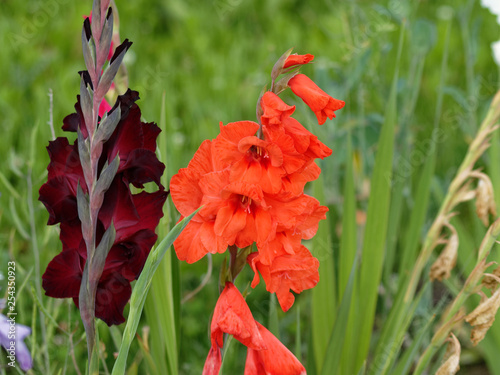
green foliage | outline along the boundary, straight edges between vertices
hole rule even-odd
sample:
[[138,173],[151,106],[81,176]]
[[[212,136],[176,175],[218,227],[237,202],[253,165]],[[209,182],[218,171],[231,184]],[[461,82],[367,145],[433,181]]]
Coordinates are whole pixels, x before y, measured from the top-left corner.
[[[315,239],[306,244],[320,260],[320,284],[312,291],[304,291],[285,315],[261,284],[246,297],[255,318],[263,323],[271,320],[282,341],[307,365],[309,375],[325,373],[333,366],[342,374],[369,373],[408,374],[432,338],[434,324],[428,318],[441,312],[468,277],[486,229],[476,217],[474,205],[459,205],[459,215],[451,220],[460,235],[459,262],[448,283],[425,283],[405,316],[397,316],[397,307],[402,300],[401,288],[413,265],[425,234],[443,200],[450,183],[499,85],[498,70],[492,59],[490,45],[500,34],[494,17],[476,1],[412,2],[408,1],[350,2],[262,0],[210,1],[118,1],[121,37],[135,42],[125,57],[130,87],[140,92],[144,120],[161,123],[160,158],[167,166],[164,185],[179,168],[185,167],[200,143],[217,135],[219,123],[255,118],[255,103],[275,60],[293,45],[294,52],[315,54],[316,62],[302,70],[330,95],[346,101],[346,107],[337,113],[337,118],[320,127],[304,104],[289,94],[283,94],[297,106],[296,117],[334,151],[333,156],[321,162],[322,177],[308,188],[330,210]],[[27,343],[34,357],[34,374],[81,374],[87,358],[83,327],[73,302],[44,297],[40,281],[46,265],[61,249],[57,228],[46,226],[48,215],[38,198],[38,188],[46,181],[48,158],[45,148],[53,136],[49,122],[52,117],[55,136],[62,136],[62,118],[72,112],[81,81],[77,73],[84,68],[80,37],[83,15],[90,12],[91,3],[53,0],[3,1],[0,17],[2,83],[0,87],[1,136],[0,141],[0,266],[17,261],[17,321],[34,329]],[[218,295],[217,274],[224,256],[213,256],[213,276],[197,296],[182,303],[182,297],[197,288],[207,270],[205,260],[192,265],[180,263],[170,251],[158,267],[137,331],[124,333],[125,325],[111,329],[99,325],[101,368],[111,370],[123,336],[131,340],[126,374],[200,374],[209,348],[208,325]],[[500,345],[500,325],[497,321],[478,348],[469,344],[467,324],[459,335],[463,356],[460,373],[500,373],[497,350]],[[500,137],[494,133],[491,149],[477,163],[492,179],[500,208]],[[222,374],[242,373],[245,351],[237,341],[231,340]],[[168,201],[158,237],[162,240],[179,217]],[[245,268],[237,280],[242,291],[247,286],[253,274]],[[391,169],[396,182],[390,190],[386,178]],[[396,49],[401,34],[404,39],[400,60]],[[478,304],[478,298],[467,303],[468,313]],[[6,279],[0,280],[0,292],[6,290]],[[0,367],[5,368],[5,356],[0,355]],[[393,86],[394,72],[399,66],[399,75]],[[434,367],[441,361],[439,356],[431,360]],[[48,98],[49,89],[53,94],[53,108]],[[490,258],[500,260],[497,249]],[[372,363],[364,362],[369,352]]]

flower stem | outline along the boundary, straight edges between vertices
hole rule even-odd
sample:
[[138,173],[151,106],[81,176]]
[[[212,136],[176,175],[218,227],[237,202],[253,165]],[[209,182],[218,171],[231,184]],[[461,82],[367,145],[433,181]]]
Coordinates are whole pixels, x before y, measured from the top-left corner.
[[[97,27],[92,27],[93,31],[100,35],[92,35],[96,51],[94,64],[87,66],[92,82],[93,90],[91,122],[87,125],[90,162],[90,176],[85,175],[87,190],[89,194],[88,204],[90,223],[82,223],[82,231],[87,251],[87,258],[82,277],[82,283],[79,298],[81,317],[86,331],[89,362],[89,374],[98,374],[99,368],[98,338],[98,334],[95,323],[95,302],[98,284],[101,274],[94,263],[94,259],[96,248],[96,237],[98,216],[100,207],[95,190],[98,178],[98,164],[102,151],[102,143],[95,142],[94,136],[98,123],[99,108],[103,99],[102,95],[98,95],[99,84],[104,63],[100,63],[101,59],[100,36],[103,30],[105,17],[102,16],[101,0],[95,0],[94,5],[94,11],[98,8],[99,12],[94,12],[93,23],[98,23]],[[84,230],[84,225],[91,229],[88,231]]]
[[494,126],[499,117],[500,113],[499,103],[500,101],[500,90],[495,97],[491,106],[474,140],[470,145],[467,153],[462,163],[459,168],[455,177],[451,183],[447,193],[436,218],[429,230],[412,272],[404,299],[405,303],[409,303],[413,298],[415,294],[417,285],[423,269],[427,263],[437,243],[443,227],[449,215],[453,209],[460,201],[458,194],[459,190],[467,181],[475,163],[488,147],[488,137],[495,128]]
[[421,356],[418,362],[414,374],[421,374],[427,366],[427,365],[437,351],[444,343],[457,323],[463,320],[465,316],[459,312],[464,305],[469,296],[476,291],[482,277],[485,269],[488,265],[486,262],[486,258],[500,234],[500,218],[491,225],[482,242],[479,249],[477,262],[472,272],[467,279],[463,287],[447,311],[442,319],[443,323],[434,335],[429,345]]

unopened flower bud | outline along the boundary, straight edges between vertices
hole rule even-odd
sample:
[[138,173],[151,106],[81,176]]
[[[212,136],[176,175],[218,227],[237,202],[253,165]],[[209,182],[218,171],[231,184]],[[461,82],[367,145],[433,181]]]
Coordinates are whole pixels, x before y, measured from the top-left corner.
[[444,361],[438,370],[437,369],[436,375],[453,375],[457,373],[460,368],[459,363],[461,349],[459,341],[453,333],[450,333],[450,337],[446,340],[450,342],[449,343],[444,357]]
[[277,78],[277,77],[283,73],[284,67],[286,61],[290,55],[293,49],[294,48],[291,48],[285,52],[277,61],[273,67],[272,71],[271,76],[273,83]]

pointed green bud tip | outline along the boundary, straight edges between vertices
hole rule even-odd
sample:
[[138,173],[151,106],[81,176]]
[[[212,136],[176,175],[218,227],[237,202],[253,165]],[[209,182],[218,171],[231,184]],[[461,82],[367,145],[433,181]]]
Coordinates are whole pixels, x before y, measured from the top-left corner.
[[292,47],[283,54],[277,61],[273,67],[271,74],[272,81],[274,82],[277,78],[277,77],[283,73],[283,67],[287,59],[293,51],[293,47]]

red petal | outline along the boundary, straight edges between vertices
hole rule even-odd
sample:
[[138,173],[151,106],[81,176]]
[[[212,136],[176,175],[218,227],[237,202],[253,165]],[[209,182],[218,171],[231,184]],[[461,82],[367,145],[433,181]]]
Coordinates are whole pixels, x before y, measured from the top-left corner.
[[277,126],[279,127],[285,118],[286,118],[292,115],[295,109],[295,106],[290,106],[285,103],[275,94],[269,91],[268,91],[262,96],[260,104],[262,108],[263,114],[261,117],[262,124],[276,127]]
[[138,278],[142,270],[150,251],[157,239],[157,235],[153,231],[146,229],[137,231],[127,238],[115,242],[106,259],[105,265],[105,269],[120,268],[120,271],[124,278],[130,281],[134,280]]
[[289,375],[305,375],[306,371],[304,367],[290,351],[270,332],[263,326],[260,323],[256,322],[260,333],[268,349],[258,350],[249,349],[245,369],[245,375],[266,375],[270,374]]
[[180,170],[177,174],[173,176],[170,182],[170,193],[173,201],[178,211],[184,216],[188,216],[197,209],[199,208],[202,200],[203,194],[199,186],[200,177],[196,171],[189,168],[185,168]]
[[227,240],[226,242],[222,237],[216,235],[214,229],[214,222],[203,222],[200,231],[201,240],[205,248],[210,252],[214,254],[217,253],[224,253],[228,246]]
[[227,205],[219,210],[215,222],[214,228],[216,235],[221,236],[230,244],[234,244],[236,236],[239,232],[245,228],[246,224],[247,213],[243,209],[235,208],[231,205]]
[[343,101],[332,98],[322,90],[311,80],[306,76],[302,74],[298,74],[289,80],[288,84],[294,93],[298,96],[309,106],[316,116],[320,125],[326,121],[327,116],[331,119],[335,116],[334,111],[343,108],[345,104]]
[[221,363],[221,356],[219,348],[214,348],[212,346],[207,357],[203,370],[202,375],[218,375],[220,371]]
[[202,223],[191,220],[189,223],[174,242],[174,248],[179,259],[180,260],[184,260],[191,264],[199,260],[208,253],[208,249],[204,246],[200,235],[200,231]]
[[244,299],[238,289],[232,283],[227,282],[225,288],[221,294],[215,307],[211,325],[211,331],[212,347],[216,346],[221,346],[222,342],[222,333],[227,333],[232,335],[239,341],[246,346],[255,349],[261,349],[265,347],[250,310]]

